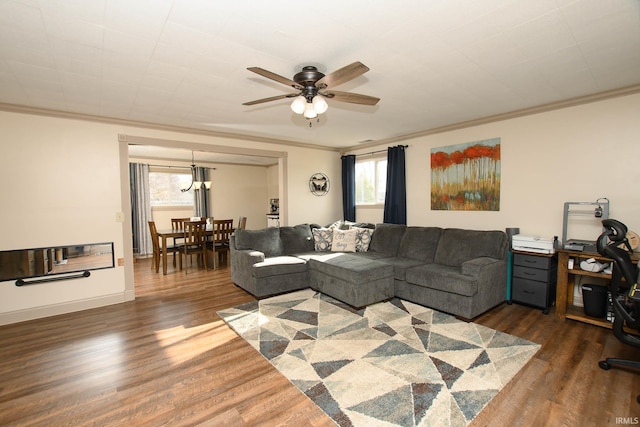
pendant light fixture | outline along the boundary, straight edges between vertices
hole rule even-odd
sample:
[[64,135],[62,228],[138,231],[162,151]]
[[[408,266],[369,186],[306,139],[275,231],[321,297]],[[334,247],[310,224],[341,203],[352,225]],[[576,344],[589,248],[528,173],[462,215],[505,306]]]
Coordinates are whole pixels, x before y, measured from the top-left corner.
[[204,186],[207,191],[211,188],[211,181],[196,181],[196,167],[194,159],[194,153],[192,150],[192,162],[191,167],[192,181],[188,188],[181,189],[182,192],[187,192],[193,187],[195,191],[199,190]]

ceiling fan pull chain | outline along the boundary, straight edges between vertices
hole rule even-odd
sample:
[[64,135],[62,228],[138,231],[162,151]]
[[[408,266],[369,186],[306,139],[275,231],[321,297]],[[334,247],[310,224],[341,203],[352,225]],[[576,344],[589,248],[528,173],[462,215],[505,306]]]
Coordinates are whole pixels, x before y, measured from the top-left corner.
[[[309,127],[312,128],[312,120],[309,120]],[[317,123],[321,122],[320,121],[319,116],[316,120]]]

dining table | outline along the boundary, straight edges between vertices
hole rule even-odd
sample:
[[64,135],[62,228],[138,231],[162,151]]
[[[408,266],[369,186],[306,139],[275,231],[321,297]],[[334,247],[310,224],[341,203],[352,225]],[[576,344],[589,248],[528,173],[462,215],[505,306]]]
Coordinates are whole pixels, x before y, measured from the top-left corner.
[[[167,248],[167,239],[183,238],[185,233],[184,229],[180,228],[172,228],[168,229],[161,229],[157,231],[158,235],[161,240],[162,248]],[[167,251],[163,250],[162,253],[162,263],[163,275],[167,275]],[[214,236],[214,224],[206,224],[205,235],[208,236]],[[233,228],[231,231],[234,232]]]
[[[162,229],[158,230],[158,236],[160,237],[162,244],[162,248],[167,248],[167,240],[171,238],[184,238],[185,230],[181,228],[172,228],[170,229]],[[162,253],[162,261],[163,275],[167,275],[167,251],[163,250]],[[207,224],[206,227],[205,235],[209,236],[213,235],[213,224]]]

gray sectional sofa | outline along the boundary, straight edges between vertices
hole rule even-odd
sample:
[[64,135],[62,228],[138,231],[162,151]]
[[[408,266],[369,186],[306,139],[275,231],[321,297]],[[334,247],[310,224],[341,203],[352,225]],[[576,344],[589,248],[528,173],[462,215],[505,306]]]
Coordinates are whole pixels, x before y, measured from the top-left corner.
[[231,276],[234,283],[259,298],[310,287],[358,308],[395,297],[410,301],[467,319],[472,319],[504,301],[506,297],[508,239],[504,232],[406,226],[391,224],[378,224],[373,231],[366,251],[352,252],[316,251],[319,230],[312,232],[313,226],[303,224],[292,227],[269,228],[260,230],[237,230],[231,241]]

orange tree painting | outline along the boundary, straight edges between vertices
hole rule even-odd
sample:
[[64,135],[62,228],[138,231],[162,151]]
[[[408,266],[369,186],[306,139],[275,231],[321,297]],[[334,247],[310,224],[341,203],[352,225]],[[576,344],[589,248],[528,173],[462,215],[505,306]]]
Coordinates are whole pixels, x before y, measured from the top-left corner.
[[470,210],[499,211],[500,203],[500,137],[487,140],[431,149],[431,210]]

